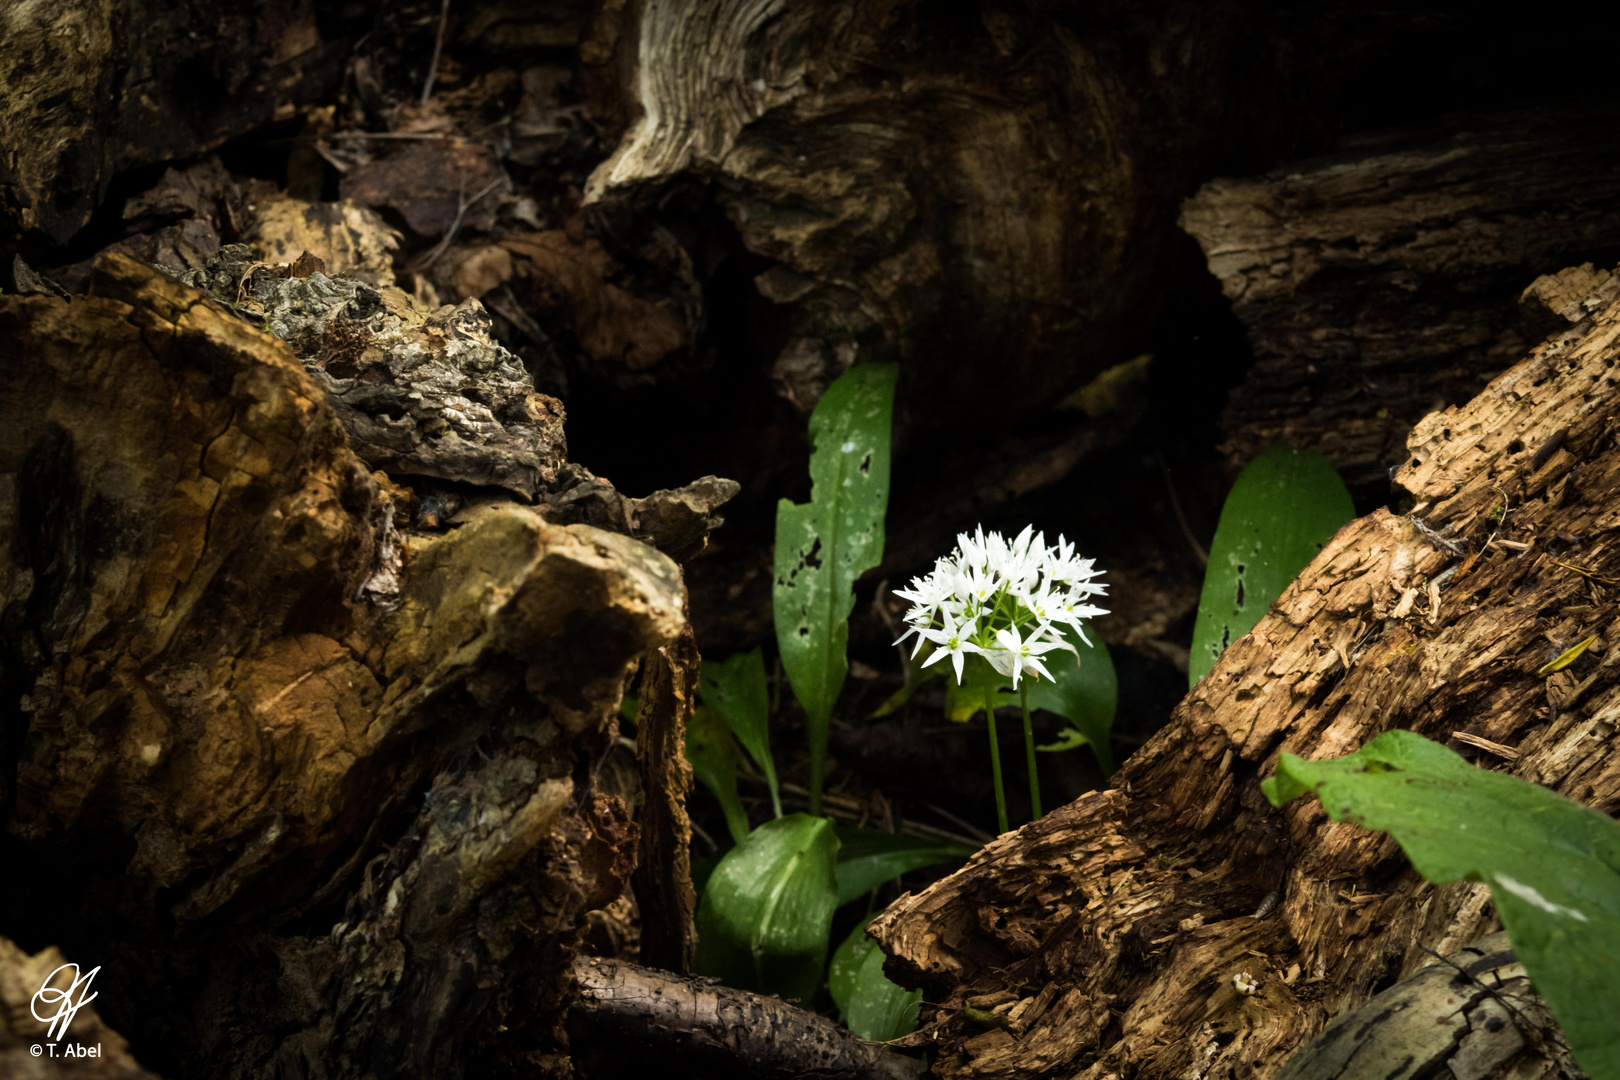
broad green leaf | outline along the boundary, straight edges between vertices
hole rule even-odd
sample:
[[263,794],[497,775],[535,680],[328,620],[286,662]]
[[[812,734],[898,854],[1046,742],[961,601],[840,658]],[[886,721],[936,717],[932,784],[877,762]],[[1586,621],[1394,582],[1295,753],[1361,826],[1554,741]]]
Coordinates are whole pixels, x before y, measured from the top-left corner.
[[838,827],[836,831],[840,841],[839,855],[836,867],[837,897],[840,906],[864,895],[880,885],[904,873],[948,861],[968,858],[975,849],[876,830],[850,827]]
[[1284,753],[1274,776],[1261,786],[1273,804],[1280,806],[1301,793],[1314,792],[1333,821],[1349,821],[1393,835],[1420,874],[1435,884],[1461,879],[1488,882],[1502,922],[1536,986],[1551,1007],[1579,1064],[1595,1080],[1620,1079],[1620,822],[1526,781],[1472,767],[1452,751],[1410,732],[1392,730],[1346,758],[1309,762]]
[[829,992],[841,1015],[847,1015],[850,1002],[854,994],[856,980],[863,962],[868,953],[878,948],[877,943],[866,935],[866,928],[876,915],[870,915],[858,922],[851,932],[833,953],[829,964],[828,981]]
[[707,705],[699,705],[694,711],[686,733],[685,752],[696,779],[711,791],[719,801],[734,842],[740,844],[749,833],[748,818],[738,793],[736,763],[736,748],[731,732],[724,720]]
[[883,969],[885,954],[875,946],[865,956],[855,980],[854,990],[845,1017],[846,1026],[858,1037],[873,1041],[886,1041],[908,1035],[917,1026],[918,1004],[922,998],[921,990],[908,991],[888,979]]
[[1319,454],[1278,445],[1260,454],[1239,476],[1225,502],[1211,549],[1197,616],[1189,664],[1189,687],[1198,684],[1229,644],[1248,633],[1304,567],[1319,553],[1339,528],[1355,517],[1352,500],[1329,459]]
[[782,816],[778,782],[769,744],[769,697],[762,651],[757,647],[750,652],[733,655],[726,660],[717,662],[703,661],[699,684],[703,701],[724,719],[739,742],[765,775],[769,788],[776,818]]
[[696,964],[699,973],[717,977],[730,986],[808,1001],[820,985],[837,894],[834,869],[839,841],[830,821],[799,813],[765,823],[723,856],[708,880],[696,918],[699,940]]
[[1062,733],[1057,741],[1037,748],[1046,751],[1068,750],[1082,744],[1091,746],[1105,777],[1114,771],[1110,736],[1117,705],[1117,677],[1108,649],[1093,630],[1090,644],[1071,628],[1064,628],[1064,639],[1076,648],[1078,657],[1056,649],[1044,656],[1053,681],[1031,682],[1028,705],[1065,717],[1073,726]]
[[811,813],[819,813],[828,726],[832,710],[847,674],[848,618],[854,603],[853,587],[857,578],[881,560],[889,482],[891,416],[897,369],[893,364],[871,364],[852,367],[829,387],[814,409],[810,421],[812,495],[809,504],[778,503],[773,594],[774,619],[782,662],[795,694],[805,711],[811,761]]
[[[965,659],[960,684],[955,678],[954,671],[947,673],[946,686],[947,717],[954,722],[966,723],[984,709],[986,692],[999,693],[1004,690],[1010,691],[1010,677],[1001,675],[982,656],[968,655]],[[951,664],[951,660],[942,660],[939,665]],[[997,697],[998,708],[1004,700]]]

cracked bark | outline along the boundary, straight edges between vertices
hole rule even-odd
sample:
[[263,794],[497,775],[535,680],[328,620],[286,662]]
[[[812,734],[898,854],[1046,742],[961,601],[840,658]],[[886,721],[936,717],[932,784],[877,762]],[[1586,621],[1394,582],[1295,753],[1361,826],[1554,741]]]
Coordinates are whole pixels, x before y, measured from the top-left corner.
[[[1170,724],[1122,767],[1111,790],[1091,794],[991,844],[958,873],[894,904],[873,925],[892,977],[940,1004],[914,1042],[938,1049],[934,1070],[943,1077],[1170,1075],[1267,1076],[1326,1022],[1427,961],[1430,950],[1447,955],[1495,926],[1486,885],[1426,885],[1386,837],[1330,822],[1309,799],[1274,811],[1258,790],[1282,750],[1314,758],[1346,754],[1385,729],[1408,728],[1612,814],[1620,805],[1620,670],[1617,529],[1620,525],[1620,365],[1620,282],[1611,277],[1578,305],[1579,321],[1540,345],[1467,404],[1427,416],[1415,426],[1397,482],[1414,501],[1412,517],[1381,510],[1344,527],[1248,635],[1236,642],[1177,709]],[[1543,679],[1536,670],[1565,647],[1593,632],[1601,635],[1590,658]],[[968,1001],[1004,1014],[1006,1029],[975,1030],[958,1009]],[[1528,1048],[1513,1066],[1539,1076],[1557,1067]],[[1226,989],[1240,970],[1259,980],[1261,992],[1246,999]],[[1284,898],[1268,919],[1251,915],[1280,879]]]

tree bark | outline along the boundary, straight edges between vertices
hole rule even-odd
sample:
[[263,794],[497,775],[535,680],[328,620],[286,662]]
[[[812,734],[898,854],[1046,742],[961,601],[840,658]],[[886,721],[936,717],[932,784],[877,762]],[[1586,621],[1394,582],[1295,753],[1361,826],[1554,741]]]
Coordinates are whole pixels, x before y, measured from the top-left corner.
[[1412,425],[1429,411],[1465,402],[1554,327],[1540,304],[1527,315],[1514,303],[1531,279],[1581,261],[1607,257],[1620,242],[1620,196],[1609,181],[1620,164],[1620,144],[1592,135],[1620,121],[1620,108],[1585,102],[1576,106],[1457,118],[1433,127],[1357,137],[1338,152],[1252,179],[1213,181],[1185,204],[1180,222],[1198,241],[1248,335],[1257,360],[1221,415],[1222,452],[1233,474],[1277,441],[1317,450],[1331,458],[1354,490],[1368,500],[1382,501]]
[[[894,904],[873,925],[896,981],[925,988],[939,1008],[915,1040],[936,1048],[939,1076],[1270,1075],[1313,1033],[1437,953],[1449,954],[1496,924],[1485,884],[1426,885],[1389,838],[1328,820],[1311,799],[1274,811],[1258,788],[1282,750],[1313,758],[1346,754],[1385,729],[1408,728],[1612,814],[1620,805],[1620,758],[1613,734],[1620,704],[1616,531],[1620,523],[1620,398],[1615,395],[1620,284],[1612,277],[1582,302],[1582,321],[1543,343],[1466,405],[1427,415],[1414,429],[1396,482],[1416,501],[1409,516],[1382,510],[1344,526],[1248,636],[1236,641],[1177,709],[1170,724],[1120,769],[1112,789],[1087,796],[991,844],[958,873]],[[1592,657],[1545,678],[1537,670],[1565,647],[1596,632]],[[976,1029],[959,1008],[970,1001],[1004,1015],[1006,1028]],[[1226,992],[1241,970],[1263,987],[1251,998]]]

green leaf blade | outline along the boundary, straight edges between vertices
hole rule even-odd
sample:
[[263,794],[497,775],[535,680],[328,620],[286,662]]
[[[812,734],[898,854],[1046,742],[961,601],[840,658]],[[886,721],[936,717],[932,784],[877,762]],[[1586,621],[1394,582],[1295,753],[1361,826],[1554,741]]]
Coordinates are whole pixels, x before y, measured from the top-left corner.
[[704,702],[724,719],[732,733],[765,775],[772,799],[775,817],[782,817],[779,787],[769,743],[769,695],[762,651],[756,647],[752,652],[737,654],[719,662],[703,661],[700,677],[700,688]]
[[799,813],[763,824],[722,858],[709,878],[696,916],[699,939],[696,967],[700,973],[717,977],[728,985],[808,1001],[820,985],[836,899],[835,870],[839,839],[829,821]]
[[888,979],[883,969],[885,954],[875,946],[865,953],[854,981],[848,1008],[844,1010],[845,1025],[858,1037],[872,1041],[887,1041],[908,1035],[917,1026],[918,1004],[922,998],[921,990],[908,991]]
[[723,719],[709,707],[700,705],[694,712],[686,733],[685,752],[695,778],[713,793],[720,804],[734,842],[740,844],[749,832],[748,817],[738,792],[735,749],[732,734]]
[[816,406],[810,421],[812,495],[809,504],[778,503],[773,604],[778,643],[784,670],[806,714],[811,756],[812,810],[819,809],[819,781],[825,761],[827,730],[833,707],[847,675],[847,621],[854,604],[853,586],[857,578],[881,560],[889,483],[891,417],[897,368],[890,363],[854,366],[831,385]]
[[870,829],[837,827],[840,847],[836,871],[838,905],[848,903],[902,874],[953,860],[969,858],[975,851],[971,848]]
[[1054,679],[1030,682],[1029,703],[1030,709],[1043,709],[1066,718],[1072,726],[1057,743],[1040,746],[1038,750],[1066,750],[1082,744],[1091,746],[1105,777],[1112,775],[1114,764],[1111,749],[1111,728],[1117,709],[1118,685],[1114,665],[1106,646],[1093,630],[1089,643],[1071,627],[1063,627],[1063,636],[1076,650],[1075,656],[1063,651],[1052,651],[1045,659]]
[[1620,822],[1527,781],[1473,767],[1451,751],[1410,732],[1392,730],[1345,758],[1310,762],[1284,754],[1276,775],[1262,786],[1276,806],[1303,792],[1314,791],[1332,820],[1350,821],[1394,836],[1420,874],[1436,884],[1461,879],[1487,881],[1509,936],[1537,987],[1550,1004],[1580,1065],[1594,1078],[1620,1078],[1620,934]]
[[1330,461],[1320,454],[1279,445],[1262,452],[1239,476],[1225,502],[1210,553],[1197,616],[1189,664],[1189,687],[1194,686],[1208,673],[1227,646],[1249,632],[1294,579],[1345,523],[1355,518],[1353,501]]

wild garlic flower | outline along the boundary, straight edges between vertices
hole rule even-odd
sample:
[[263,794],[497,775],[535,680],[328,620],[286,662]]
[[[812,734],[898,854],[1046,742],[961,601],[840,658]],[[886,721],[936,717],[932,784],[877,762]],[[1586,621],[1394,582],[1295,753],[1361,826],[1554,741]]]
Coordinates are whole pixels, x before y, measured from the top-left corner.
[[1010,542],[997,532],[985,534],[981,526],[971,535],[962,533],[952,554],[938,560],[932,572],[894,593],[912,604],[904,618],[909,627],[896,644],[916,635],[915,657],[926,641],[936,647],[924,667],[950,656],[959,684],[967,655],[982,655],[998,673],[1010,677],[1015,688],[1021,675],[1052,679],[1041,658],[1053,649],[1076,651],[1063,637],[1060,628],[1069,625],[1088,643],[1082,622],[1108,612],[1085,601],[1106,591],[1106,586],[1091,580],[1101,575],[1090,559],[1081,559],[1060,534],[1056,546],[1046,547],[1043,535],[1027,527]]

